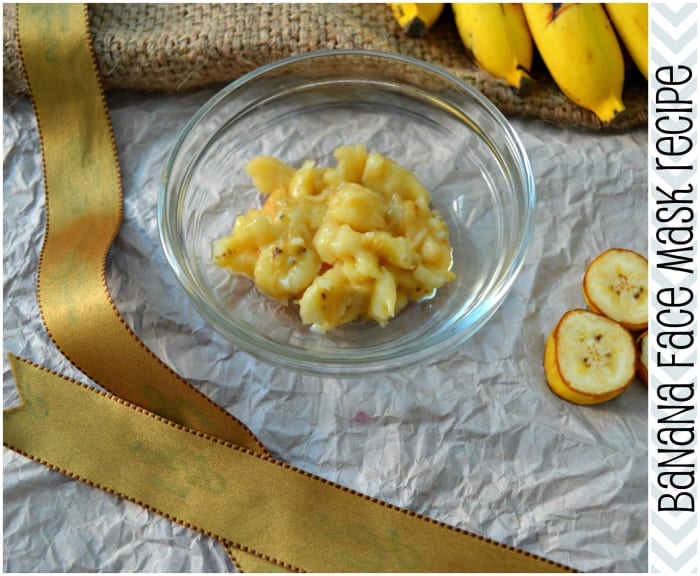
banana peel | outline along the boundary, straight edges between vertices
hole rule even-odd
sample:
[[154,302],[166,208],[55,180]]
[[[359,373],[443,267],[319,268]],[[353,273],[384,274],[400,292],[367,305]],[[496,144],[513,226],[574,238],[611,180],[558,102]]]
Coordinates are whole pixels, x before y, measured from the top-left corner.
[[633,62],[644,77],[648,80],[648,3],[605,3],[605,9],[621,41],[626,48]]
[[639,335],[636,340],[638,361],[637,359],[636,371],[638,378],[648,387],[648,331],[645,331]]
[[525,95],[531,87],[532,81],[530,74],[533,58],[533,41],[521,5],[510,3],[453,3],[452,8],[458,33],[466,49],[478,66],[496,77],[505,80],[519,95]]

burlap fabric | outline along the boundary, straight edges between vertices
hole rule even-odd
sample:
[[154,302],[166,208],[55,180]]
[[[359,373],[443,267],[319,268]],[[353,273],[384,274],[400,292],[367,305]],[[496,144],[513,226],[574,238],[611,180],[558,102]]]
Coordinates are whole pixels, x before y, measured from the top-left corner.
[[[623,97],[627,110],[608,126],[603,126],[593,114],[572,104],[553,83],[541,61],[536,59],[533,72],[537,85],[526,97],[519,97],[503,82],[476,67],[460,40],[449,7],[424,39],[411,39],[402,34],[386,4],[90,4],[89,15],[97,62],[106,90],[181,91],[229,82],[261,65],[292,55],[323,49],[358,48],[400,53],[427,61],[470,83],[490,98],[506,115],[535,118],[562,125],[598,130],[620,130],[647,124],[647,82],[630,66]],[[26,91],[16,39],[16,6],[6,3],[3,7],[3,89],[6,94],[23,95]]]

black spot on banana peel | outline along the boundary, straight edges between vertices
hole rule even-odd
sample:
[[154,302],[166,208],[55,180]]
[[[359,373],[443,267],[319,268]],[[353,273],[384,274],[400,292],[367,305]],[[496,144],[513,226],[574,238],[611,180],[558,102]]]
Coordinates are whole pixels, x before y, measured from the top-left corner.
[[567,9],[572,6],[572,4],[564,3],[552,3],[551,5],[552,7],[550,21],[554,21],[559,15]]
[[421,18],[415,17],[409,21],[407,25],[404,27],[403,32],[408,36],[412,38],[419,38],[424,36],[427,30],[426,24]]
[[528,95],[531,91],[534,84],[534,81],[530,75],[528,70],[522,66],[518,66],[518,68],[522,73],[518,87],[512,87],[513,91],[520,97],[524,97]]

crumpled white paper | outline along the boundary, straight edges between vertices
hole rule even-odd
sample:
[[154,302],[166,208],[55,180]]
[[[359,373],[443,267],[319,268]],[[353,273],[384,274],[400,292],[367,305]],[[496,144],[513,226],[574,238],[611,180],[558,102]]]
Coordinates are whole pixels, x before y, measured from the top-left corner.
[[[207,90],[183,95],[110,94],[108,98],[121,162],[124,196],[124,222],[108,259],[108,283],[117,307],[138,336],[168,365],[248,425],[276,457],[320,476],[411,510],[585,571],[638,572],[647,571],[647,389],[637,380],[621,397],[599,406],[585,407],[565,403],[549,391],[541,368],[545,337],[567,309],[584,306],[580,283],[588,261],[608,247],[625,247],[647,254],[647,129],[619,134],[588,133],[525,120],[512,120],[530,156],[536,178],[539,203],[535,235],[524,267],[502,308],[475,337],[443,361],[400,373],[363,379],[336,380],[303,376],[267,366],[233,347],[203,322],[167,268],[158,240],[155,207],[162,166],[181,127],[214,92]],[[132,504],[72,480],[4,450],[4,571],[213,572],[234,570],[219,544]],[[41,322],[35,296],[35,280],[45,223],[40,150],[31,106],[27,100],[4,99],[3,243],[4,349],[89,384],[53,347]],[[6,359],[4,363],[4,407],[19,403]]]

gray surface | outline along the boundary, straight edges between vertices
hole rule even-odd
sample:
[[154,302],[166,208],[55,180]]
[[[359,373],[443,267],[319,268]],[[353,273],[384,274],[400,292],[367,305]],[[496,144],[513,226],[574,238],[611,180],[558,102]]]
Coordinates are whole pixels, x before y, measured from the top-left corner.
[[[308,471],[392,503],[586,571],[638,572],[647,570],[647,391],[639,381],[617,399],[596,407],[577,406],[560,401],[547,388],[541,367],[546,335],[567,309],[584,306],[580,284],[587,263],[598,253],[615,245],[647,253],[647,129],[619,135],[586,134],[533,122],[513,121],[531,158],[538,185],[539,206],[534,241],[524,267],[503,307],[475,337],[444,361],[399,374],[362,380],[319,379],[276,370],[233,348],[203,323],[167,268],[159,247],[155,216],[156,196],[162,165],[179,129],[212,92],[177,96],[110,95],[109,100],[122,168],[125,202],[124,223],[108,260],[108,287],[125,319],[160,358],[247,424],[276,456]],[[69,479],[4,450],[4,571],[118,571],[213,572],[233,569],[222,549],[214,542],[131,504]],[[29,101],[4,99],[3,241],[4,245],[4,349],[86,382],[52,345],[39,319],[34,286],[44,222],[40,153]],[[6,359],[4,366],[4,407],[18,402]]]

